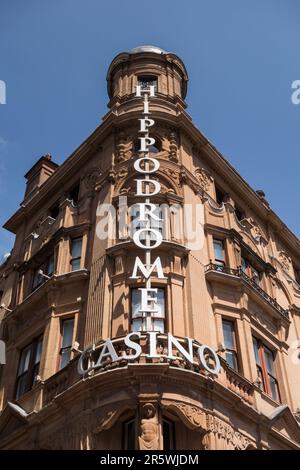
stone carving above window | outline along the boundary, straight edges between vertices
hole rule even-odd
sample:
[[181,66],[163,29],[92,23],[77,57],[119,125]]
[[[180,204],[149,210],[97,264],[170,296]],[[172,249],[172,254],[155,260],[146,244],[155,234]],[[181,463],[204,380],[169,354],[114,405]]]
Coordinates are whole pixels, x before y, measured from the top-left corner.
[[100,168],[96,167],[92,167],[94,168],[90,168],[88,172],[85,174],[83,179],[84,181],[84,183],[87,189],[94,189],[97,182],[101,177],[102,176],[102,172]]
[[211,415],[207,415],[207,430],[212,433],[217,435],[218,438],[225,440],[227,444],[226,448],[230,448],[238,450],[245,450],[249,446],[254,444],[250,440],[239,432],[234,430],[231,425],[216,417]]
[[128,152],[126,152],[126,135],[124,131],[120,130],[117,136],[116,141],[117,139],[116,150],[116,163],[118,163],[122,162],[128,158]]
[[195,176],[199,183],[201,188],[202,189],[207,192],[207,190],[208,192],[213,181],[213,179],[204,168],[199,168],[199,167],[195,169]]
[[241,221],[238,221],[239,225],[250,235],[255,242],[257,244],[261,244],[265,246],[269,243],[261,228],[253,218],[249,217],[250,218],[245,218]]
[[291,268],[291,263],[292,263],[291,259],[287,253],[283,251],[280,251],[279,256],[279,260],[284,271],[289,272]]
[[194,405],[190,405],[183,403],[176,402],[168,404],[168,409],[172,410],[179,415],[185,424],[191,429],[195,429],[205,431],[206,429],[206,416],[205,412],[198,407]]

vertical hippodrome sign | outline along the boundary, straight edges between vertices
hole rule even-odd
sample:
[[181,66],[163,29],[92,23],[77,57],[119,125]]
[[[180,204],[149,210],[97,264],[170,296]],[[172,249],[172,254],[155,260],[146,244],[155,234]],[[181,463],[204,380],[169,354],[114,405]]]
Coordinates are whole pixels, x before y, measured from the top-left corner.
[[[158,171],[160,164],[158,160],[149,156],[150,147],[155,145],[155,139],[149,135],[149,130],[155,123],[154,119],[150,118],[149,104],[150,98],[155,96],[154,84],[147,87],[136,85],[136,97],[143,98],[143,117],[139,119],[140,124],[139,131],[139,155],[134,164],[134,168],[141,177],[136,179],[136,196],[140,198],[144,198],[144,202],[137,204],[139,211],[139,221],[143,223],[142,228],[136,230],[133,236],[133,240],[136,246],[145,250],[145,263],[136,255],[133,271],[131,278],[136,279],[143,276],[145,283],[145,287],[140,288],[141,297],[140,310],[143,320],[146,326],[146,331],[152,331],[152,324],[151,320],[153,315],[158,312],[157,299],[157,288],[151,288],[151,274],[156,270],[158,278],[164,278],[161,261],[160,257],[156,257],[155,261],[151,263],[151,252],[161,244],[163,239],[160,231],[152,227],[151,221],[162,221],[157,213],[155,204],[151,203],[151,197],[159,193],[161,188],[160,183],[151,177]],[[137,275],[139,271],[142,275]]]

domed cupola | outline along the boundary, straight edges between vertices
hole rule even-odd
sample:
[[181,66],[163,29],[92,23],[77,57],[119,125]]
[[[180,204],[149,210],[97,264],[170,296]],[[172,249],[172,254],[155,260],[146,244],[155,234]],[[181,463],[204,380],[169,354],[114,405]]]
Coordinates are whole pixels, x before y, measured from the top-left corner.
[[158,104],[163,101],[165,106],[167,100],[173,111],[178,112],[178,107],[183,110],[186,106],[184,101],[187,91],[187,85],[188,77],[186,69],[181,59],[176,55],[166,51],[156,46],[148,45],[133,48],[128,52],[122,52],[115,57],[109,67],[107,75],[107,80],[108,94],[110,99],[108,107],[120,114],[133,108],[136,102],[135,96],[136,84],[150,84],[155,85],[156,99]]

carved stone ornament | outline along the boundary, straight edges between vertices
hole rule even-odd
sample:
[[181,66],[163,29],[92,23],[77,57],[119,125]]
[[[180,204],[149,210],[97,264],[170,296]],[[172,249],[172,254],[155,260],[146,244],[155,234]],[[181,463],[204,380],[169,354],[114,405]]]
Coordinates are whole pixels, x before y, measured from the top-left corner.
[[207,415],[207,430],[215,434],[220,438],[225,440],[229,446],[237,450],[245,450],[249,445],[253,446],[253,442],[239,432],[234,430],[231,425],[212,415]]
[[142,417],[140,427],[140,436],[138,437],[139,447],[140,450],[159,450],[159,432],[157,416],[157,412],[155,406],[151,403],[145,403],[142,408]]
[[291,259],[288,255],[288,254],[283,251],[281,251],[279,255],[279,260],[281,264],[284,271],[289,272],[291,265]]
[[124,405],[112,410],[107,411],[103,414],[101,413],[100,417],[95,418],[95,425],[93,431],[94,434],[97,434],[105,430],[107,430],[111,428],[117,421],[121,415],[125,411],[131,409],[131,407],[127,405]]
[[126,136],[124,131],[120,131],[117,137],[116,153],[116,163],[119,163],[125,160],[126,160],[125,152],[126,146]]
[[171,403],[168,407],[168,409],[173,410],[182,420],[188,428],[193,429],[206,431],[206,413],[196,406],[183,403]]
[[205,169],[201,168],[196,168],[195,172],[195,176],[199,183],[202,190],[203,189],[204,191],[208,191],[213,180],[213,178],[207,173]]
[[95,168],[91,168],[88,173],[84,176],[84,182],[85,186],[89,189],[94,189],[95,186],[97,182],[102,175],[102,170],[101,172],[100,168],[94,167]]

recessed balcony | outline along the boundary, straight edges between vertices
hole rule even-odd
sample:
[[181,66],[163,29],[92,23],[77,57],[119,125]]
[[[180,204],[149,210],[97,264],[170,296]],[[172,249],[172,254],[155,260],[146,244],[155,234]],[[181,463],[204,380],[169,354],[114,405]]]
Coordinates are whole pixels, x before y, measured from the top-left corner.
[[213,263],[209,263],[209,264],[205,266],[205,273],[208,280],[218,279],[227,277],[229,279],[233,279],[238,280],[250,288],[251,291],[257,294],[264,301],[285,319],[289,321],[289,311],[280,306],[277,301],[261,288],[256,279],[250,277],[240,268],[235,269],[229,267],[225,265]]

